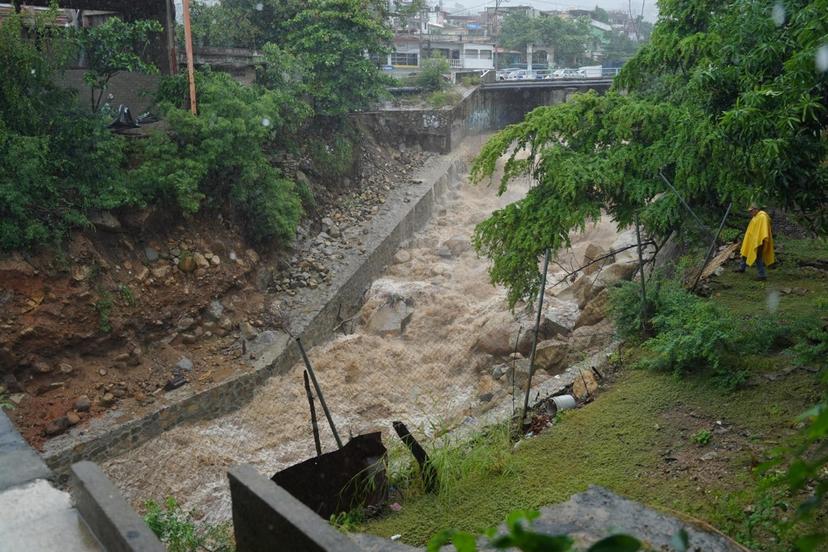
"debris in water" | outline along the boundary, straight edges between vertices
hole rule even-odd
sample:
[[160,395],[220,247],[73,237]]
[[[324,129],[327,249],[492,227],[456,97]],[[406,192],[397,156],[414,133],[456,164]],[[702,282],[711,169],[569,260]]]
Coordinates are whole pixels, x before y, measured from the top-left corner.
[[184,377],[179,375],[172,378],[167,382],[163,388],[165,392],[171,391],[183,386],[188,382]]
[[376,506],[383,503],[387,497],[387,482],[385,465],[386,449],[382,443],[380,431],[356,436],[340,449],[312,458],[281,471],[272,476],[271,480],[282,487],[297,499],[325,519],[337,513],[349,511],[358,506]]
[[393,426],[398,435],[403,442],[409,449],[417,462],[420,468],[421,473],[426,491],[431,493],[436,492],[438,484],[437,473],[426,452],[411,434],[405,424],[399,421],[394,421]]

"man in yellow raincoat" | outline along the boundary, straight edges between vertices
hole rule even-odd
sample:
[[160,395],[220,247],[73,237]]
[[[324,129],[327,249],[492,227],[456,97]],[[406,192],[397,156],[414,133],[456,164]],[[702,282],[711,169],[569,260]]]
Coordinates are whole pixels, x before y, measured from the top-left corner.
[[748,210],[752,217],[745,234],[741,248],[741,264],[736,272],[745,272],[747,266],[751,266],[755,263],[758,270],[758,279],[763,280],[767,279],[765,267],[775,263],[774,247],[772,233],[772,225],[770,216],[753,203]]

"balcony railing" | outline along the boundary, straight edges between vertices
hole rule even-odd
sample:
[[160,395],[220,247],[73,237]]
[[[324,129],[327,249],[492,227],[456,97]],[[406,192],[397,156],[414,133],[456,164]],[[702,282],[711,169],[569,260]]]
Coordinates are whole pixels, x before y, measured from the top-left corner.
[[463,68],[463,63],[461,59],[449,59],[448,61],[451,68],[459,69]]

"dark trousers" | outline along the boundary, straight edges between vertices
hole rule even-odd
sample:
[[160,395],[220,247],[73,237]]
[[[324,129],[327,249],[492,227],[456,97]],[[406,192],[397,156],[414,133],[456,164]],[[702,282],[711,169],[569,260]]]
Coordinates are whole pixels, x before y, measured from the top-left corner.
[[[757,248],[756,266],[758,270],[758,274],[760,278],[767,278],[765,267],[763,260],[763,251],[764,245]],[[744,271],[747,267],[746,258],[742,256],[741,261],[740,269]]]

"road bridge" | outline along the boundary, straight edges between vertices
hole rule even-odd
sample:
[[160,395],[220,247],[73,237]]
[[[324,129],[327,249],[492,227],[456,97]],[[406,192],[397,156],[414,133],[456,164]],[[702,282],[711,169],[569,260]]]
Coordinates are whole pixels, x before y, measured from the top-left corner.
[[585,91],[591,89],[601,92],[608,90],[612,86],[613,78],[600,78],[566,79],[534,80],[507,80],[481,84],[481,88],[485,90],[519,90],[542,89],[573,89]]
[[466,94],[456,106],[437,109],[394,108],[362,113],[355,115],[382,135],[388,143],[403,146],[418,146],[424,149],[441,153],[449,153],[465,136],[498,130],[523,120],[527,113],[538,107],[564,103],[574,94],[586,92],[590,90],[603,94],[612,86],[612,78],[589,79],[565,79],[530,81],[501,81],[482,84]]

